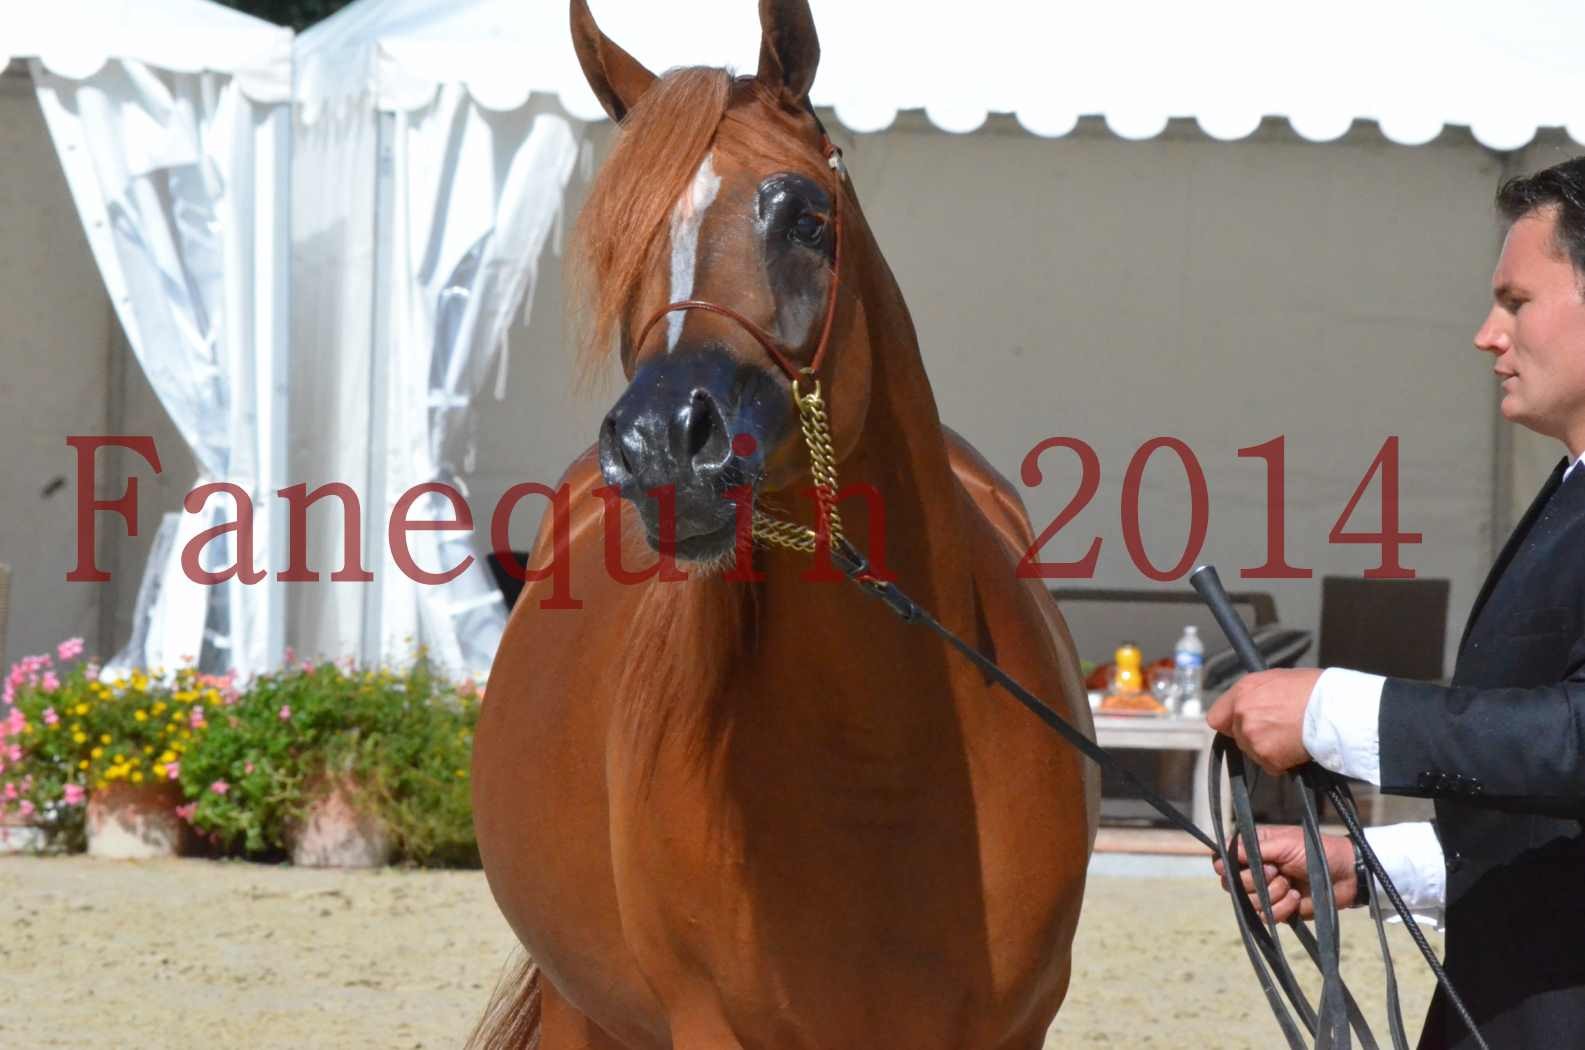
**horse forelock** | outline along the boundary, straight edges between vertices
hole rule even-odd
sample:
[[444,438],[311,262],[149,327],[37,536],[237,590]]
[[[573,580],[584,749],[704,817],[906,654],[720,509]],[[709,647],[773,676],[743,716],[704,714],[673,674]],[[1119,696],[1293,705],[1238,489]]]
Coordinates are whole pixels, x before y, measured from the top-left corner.
[[581,357],[590,366],[614,349],[616,332],[645,278],[652,273],[670,274],[672,267],[666,260],[679,203],[690,198],[701,172],[714,151],[765,175],[781,169],[821,179],[829,177],[798,116],[787,111],[752,77],[733,79],[727,71],[706,66],[671,70],[656,81],[629,112],[579,214],[569,254],[572,293],[569,298]]

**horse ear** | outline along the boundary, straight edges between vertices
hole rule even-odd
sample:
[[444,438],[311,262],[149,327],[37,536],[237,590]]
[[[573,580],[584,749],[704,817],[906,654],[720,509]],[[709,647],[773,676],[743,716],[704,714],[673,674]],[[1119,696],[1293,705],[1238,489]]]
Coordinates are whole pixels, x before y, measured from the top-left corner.
[[757,80],[778,91],[796,108],[802,108],[816,75],[820,54],[819,42],[808,0],[759,0],[762,38]]
[[588,82],[607,113],[614,121],[620,122],[656,78],[653,74],[623,49],[604,35],[595,22],[585,0],[571,0],[571,26],[574,45],[581,66]]

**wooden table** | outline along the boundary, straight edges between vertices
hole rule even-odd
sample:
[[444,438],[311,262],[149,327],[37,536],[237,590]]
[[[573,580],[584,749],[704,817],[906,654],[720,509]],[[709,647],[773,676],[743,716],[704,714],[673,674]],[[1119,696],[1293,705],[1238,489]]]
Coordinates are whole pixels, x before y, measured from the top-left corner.
[[[1194,823],[1209,834],[1213,834],[1208,784],[1212,742],[1215,734],[1206,724],[1203,717],[1107,715],[1097,712],[1094,718],[1097,741],[1104,748],[1115,749],[1187,750],[1196,752],[1193,779],[1191,816]],[[1230,826],[1231,800],[1224,771],[1221,808],[1224,826]]]

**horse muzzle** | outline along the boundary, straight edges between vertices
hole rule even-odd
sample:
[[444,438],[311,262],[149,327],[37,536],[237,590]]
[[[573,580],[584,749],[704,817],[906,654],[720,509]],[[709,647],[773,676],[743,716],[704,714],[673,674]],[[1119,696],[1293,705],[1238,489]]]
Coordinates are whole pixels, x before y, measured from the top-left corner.
[[781,437],[790,415],[789,402],[778,380],[765,369],[741,363],[719,346],[679,349],[657,357],[640,369],[601,425],[598,456],[605,481],[633,503],[641,517],[650,546],[658,551],[670,542],[681,560],[718,559],[734,549],[738,507],[744,490],[755,492],[764,475],[766,453]]

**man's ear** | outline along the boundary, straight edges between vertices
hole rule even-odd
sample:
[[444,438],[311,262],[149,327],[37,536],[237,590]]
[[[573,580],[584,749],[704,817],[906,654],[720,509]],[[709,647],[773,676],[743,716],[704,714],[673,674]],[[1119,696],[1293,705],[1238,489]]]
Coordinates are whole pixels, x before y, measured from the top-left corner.
[[656,78],[653,74],[623,49],[604,35],[595,22],[585,0],[571,0],[571,27],[574,46],[586,79],[612,121],[620,122]]
[[793,108],[803,108],[817,71],[820,49],[812,15],[807,0],[759,0],[762,39],[757,79],[777,92]]

